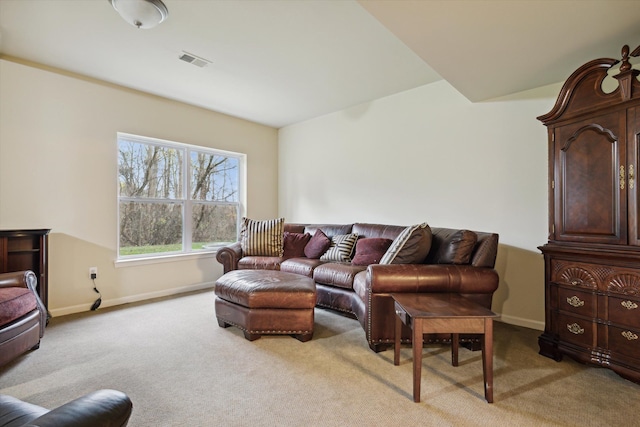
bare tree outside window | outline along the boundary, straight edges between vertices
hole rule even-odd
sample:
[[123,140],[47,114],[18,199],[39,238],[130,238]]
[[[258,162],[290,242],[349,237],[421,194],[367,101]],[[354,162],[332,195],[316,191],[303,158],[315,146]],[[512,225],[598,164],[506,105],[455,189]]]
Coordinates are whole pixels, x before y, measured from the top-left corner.
[[207,250],[237,240],[238,216],[240,201],[240,157],[207,149],[128,135],[118,134],[119,160],[119,256],[129,256]]

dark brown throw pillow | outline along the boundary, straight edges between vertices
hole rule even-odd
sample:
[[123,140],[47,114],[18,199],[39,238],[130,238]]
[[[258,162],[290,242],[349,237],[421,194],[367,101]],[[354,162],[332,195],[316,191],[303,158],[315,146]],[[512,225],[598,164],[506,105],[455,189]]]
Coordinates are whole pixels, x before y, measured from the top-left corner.
[[365,265],[378,264],[383,256],[387,251],[394,240],[383,238],[364,238],[357,241],[356,246],[355,255],[352,261],[352,265]]
[[319,259],[327,250],[331,244],[331,239],[327,237],[321,229],[317,229],[316,231],[307,244],[304,249],[304,253],[307,258],[314,259]]
[[288,232],[284,231],[284,257],[288,258],[301,257],[305,256],[304,250],[311,237],[310,233],[298,233]]
[[440,264],[469,264],[473,250],[477,241],[477,235],[473,231],[467,230],[459,230],[446,238],[442,243],[437,253],[435,263]]

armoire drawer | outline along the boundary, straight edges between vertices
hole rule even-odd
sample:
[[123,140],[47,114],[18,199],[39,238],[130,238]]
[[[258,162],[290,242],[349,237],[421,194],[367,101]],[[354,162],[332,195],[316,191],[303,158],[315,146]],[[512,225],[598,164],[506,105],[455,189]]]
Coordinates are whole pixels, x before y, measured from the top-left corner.
[[588,317],[596,317],[597,313],[597,298],[595,294],[578,290],[577,289],[558,287],[558,309],[564,311],[581,315]]
[[594,322],[580,318],[557,313],[557,319],[558,333],[560,340],[570,342],[582,346],[591,347],[595,347],[595,334],[596,328]]
[[621,328],[611,326],[608,328],[609,340],[609,349],[613,352],[638,359],[640,359],[640,330]]
[[574,286],[580,288],[585,288],[596,289],[598,285],[599,279],[603,274],[599,274],[602,266],[593,264],[577,262],[572,262],[564,260],[557,260],[553,259],[551,263],[551,281],[558,284]]
[[609,296],[608,301],[608,320],[612,323],[620,325],[625,325],[640,330],[640,301],[629,298]]

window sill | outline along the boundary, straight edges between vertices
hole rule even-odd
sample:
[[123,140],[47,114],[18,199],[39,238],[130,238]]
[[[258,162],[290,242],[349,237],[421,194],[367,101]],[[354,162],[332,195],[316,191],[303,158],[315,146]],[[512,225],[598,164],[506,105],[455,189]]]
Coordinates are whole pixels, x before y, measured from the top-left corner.
[[205,252],[183,254],[171,254],[158,256],[140,257],[117,260],[114,261],[115,268],[133,267],[136,266],[154,264],[172,262],[177,262],[193,260],[197,259],[214,258],[216,254],[216,251],[207,251]]

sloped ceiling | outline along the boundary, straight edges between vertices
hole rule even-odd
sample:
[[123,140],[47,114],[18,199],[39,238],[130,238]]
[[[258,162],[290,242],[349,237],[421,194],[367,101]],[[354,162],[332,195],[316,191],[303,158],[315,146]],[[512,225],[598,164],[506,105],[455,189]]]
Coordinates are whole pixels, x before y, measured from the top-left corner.
[[361,0],[360,4],[383,24],[470,101],[481,101],[565,80],[579,66],[593,59],[605,57],[619,59],[622,46],[628,44],[633,49],[640,44],[640,1],[583,0],[521,1],[490,0],[395,1]]
[[[515,1],[465,0],[438,1],[318,0],[163,0],[170,11],[167,21],[155,28],[141,31],[123,21],[107,0],[0,0],[0,55],[9,60],[33,62],[236,116],[277,128],[444,79],[473,102],[480,101],[564,80],[579,65],[598,57],[618,57],[622,44],[640,45],[640,2],[635,0]],[[202,69],[178,59],[183,50],[212,62]]]

